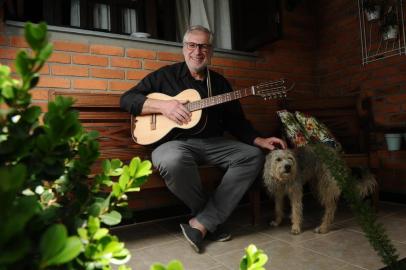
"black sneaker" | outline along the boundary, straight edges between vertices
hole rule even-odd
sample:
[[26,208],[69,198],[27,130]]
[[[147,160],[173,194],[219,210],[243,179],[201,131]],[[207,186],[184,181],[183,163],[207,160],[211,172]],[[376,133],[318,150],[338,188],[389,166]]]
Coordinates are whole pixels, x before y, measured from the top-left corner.
[[202,234],[199,230],[192,227],[190,225],[181,223],[180,226],[184,235],[186,239],[197,253],[201,253],[200,252],[202,246],[203,240]]
[[212,241],[223,242],[231,240],[232,237],[230,232],[229,232],[222,227],[218,226],[216,230],[213,233],[209,232],[207,234],[207,239],[211,240]]

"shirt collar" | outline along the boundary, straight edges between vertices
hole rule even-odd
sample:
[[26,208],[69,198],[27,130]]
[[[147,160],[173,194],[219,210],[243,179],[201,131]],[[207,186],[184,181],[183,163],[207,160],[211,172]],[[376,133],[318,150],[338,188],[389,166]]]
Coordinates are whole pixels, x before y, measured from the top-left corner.
[[[188,77],[194,79],[191,75],[186,63],[187,62],[182,62],[181,67],[180,65],[179,73],[178,73],[180,78],[183,78]],[[205,73],[207,72],[206,70]]]

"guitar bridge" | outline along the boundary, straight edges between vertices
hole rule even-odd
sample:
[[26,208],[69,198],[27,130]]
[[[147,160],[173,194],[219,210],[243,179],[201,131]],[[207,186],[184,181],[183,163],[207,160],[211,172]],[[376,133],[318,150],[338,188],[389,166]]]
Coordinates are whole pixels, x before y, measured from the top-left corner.
[[156,114],[152,114],[151,116],[150,129],[152,130],[156,130]]

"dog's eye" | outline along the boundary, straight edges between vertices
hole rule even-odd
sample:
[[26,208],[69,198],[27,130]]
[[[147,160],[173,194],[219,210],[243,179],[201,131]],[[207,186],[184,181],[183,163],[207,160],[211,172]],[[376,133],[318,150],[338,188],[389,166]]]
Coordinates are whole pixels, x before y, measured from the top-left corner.
[[282,159],[278,157],[277,159],[276,157],[276,161],[279,162],[282,160]]

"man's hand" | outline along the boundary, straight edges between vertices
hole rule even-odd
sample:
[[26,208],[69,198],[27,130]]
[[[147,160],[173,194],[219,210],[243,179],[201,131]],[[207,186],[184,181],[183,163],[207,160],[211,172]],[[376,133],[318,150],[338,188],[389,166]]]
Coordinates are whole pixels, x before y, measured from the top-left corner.
[[162,100],[152,99],[148,98],[145,102],[143,106],[142,113],[140,114],[145,115],[155,113],[160,113],[169,119],[180,125],[185,124],[191,121],[191,114],[184,105],[190,101],[184,100],[179,101],[177,100]]
[[186,124],[191,121],[191,114],[184,105],[184,104],[188,103],[188,101],[168,100],[166,101],[162,101],[161,112],[166,117],[180,125],[185,124]]
[[274,150],[278,148],[286,149],[287,147],[287,145],[285,141],[276,137],[270,137],[266,138],[256,137],[254,141],[254,145],[258,146],[265,149],[272,150],[270,151]]

